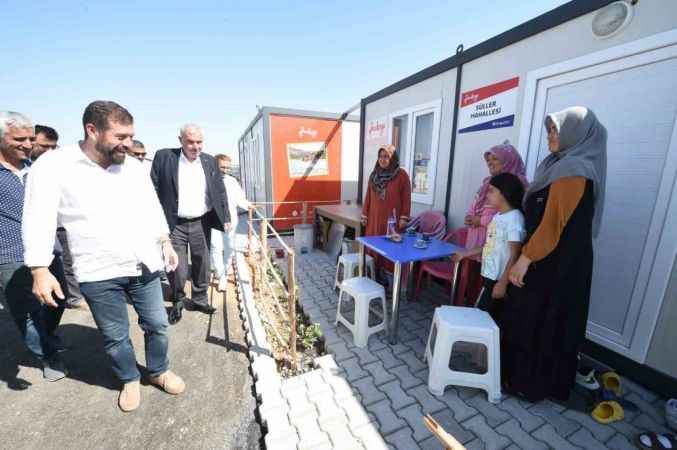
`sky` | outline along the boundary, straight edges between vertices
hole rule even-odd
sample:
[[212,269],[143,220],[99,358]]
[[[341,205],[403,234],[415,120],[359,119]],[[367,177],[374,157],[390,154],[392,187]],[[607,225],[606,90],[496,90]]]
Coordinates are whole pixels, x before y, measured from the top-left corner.
[[205,152],[226,153],[237,158],[237,141],[256,113],[256,105],[336,112],[343,112],[376,91],[454,54],[458,44],[470,47],[565,3],[561,0],[496,0],[489,2],[473,0],[419,1],[344,0],[335,2],[323,1],[119,1],[111,2],[2,0],[0,11],[2,22],[0,89],[0,108],[22,112],[35,122],[56,127],[63,146],[82,138],[81,116],[88,102],[99,99],[112,100],[124,105],[134,116],[136,135],[152,154],[157,148],[178,147],[177,132],[184,123],[198,123],[204,130]]

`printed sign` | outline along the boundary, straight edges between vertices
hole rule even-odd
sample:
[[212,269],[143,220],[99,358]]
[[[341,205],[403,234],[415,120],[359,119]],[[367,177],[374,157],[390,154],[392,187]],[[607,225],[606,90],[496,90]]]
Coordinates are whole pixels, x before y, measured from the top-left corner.
[[386,136],[386,118],[381,118],[369,121],[367,128],[366,139],[371,140],[384,139]]
[[287,143],[287,152],[289,171],[290,177],[294,178],[314,176],[323,176],[329,174],[328,153],[325,143],[321,141],[315,142]]
[[460,103],[458,125],[458,133],[465,133],[490,129],[513,126],[516,106],[519,77],[507,80],[462,93]]

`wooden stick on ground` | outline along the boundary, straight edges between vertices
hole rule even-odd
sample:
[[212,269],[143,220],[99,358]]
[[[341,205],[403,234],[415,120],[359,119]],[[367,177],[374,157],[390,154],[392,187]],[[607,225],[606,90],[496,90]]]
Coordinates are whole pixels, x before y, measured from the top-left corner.
[[466,450],[465,446],[460,443],[452,436],[448,433],[428,414],[423,417],[424,423],[427,427],[438,439],[445,447],[446,450]]

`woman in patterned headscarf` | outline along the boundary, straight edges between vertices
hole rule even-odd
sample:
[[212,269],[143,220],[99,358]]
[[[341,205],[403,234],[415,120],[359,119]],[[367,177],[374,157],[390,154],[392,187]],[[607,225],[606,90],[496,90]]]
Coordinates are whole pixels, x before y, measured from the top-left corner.
[[545,120],[550,153],[537,168],[533,181],[524,198],[525,221],[527,238],[520,257],[512,267],[509,278],[513,286],[509,288],[501,324],[502,338],[501,358],[502,380],[507,391],[535,402],[547,397],[566,402],[575,382],[578,348],[585,336],[590,298],[593,263],[593,237],[599,232],[605,195],[607,131],[592,111],[583,107],[573,107],[548,115]]
[[[405,170],[400,167],[398,155],[393,145],[387,145],[379,148],[378,159],[370,176],[368,189],[364,201],[362,216],[362,224],[366,226],[365,235],[385,235],[387,231],[387,225],[388,219],[394,212],[398,230],[404,229],[409,220],[411,205],[411,181]],[[377,273],[382,265],[381,258],[375,256],[375,262]]]

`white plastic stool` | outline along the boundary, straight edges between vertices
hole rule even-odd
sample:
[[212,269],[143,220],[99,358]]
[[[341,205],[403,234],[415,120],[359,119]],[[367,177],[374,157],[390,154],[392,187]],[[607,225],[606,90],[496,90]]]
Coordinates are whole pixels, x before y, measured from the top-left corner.
[[[357,347],[366,347],[370,335],[383,330],[387,330],[387,313],[384,287],[369,278],[363,277],[353,277],[342,282],[340,286],[340,291],[335,324],[342,323],[353,333],[354,343]],[[380,302],[383,312],[383,318],[379,323],[373,326],[369,325],[370,306],[371,302],[376,299]],[[341,312],[342,303],[346,301],[346,296],[351,296],[354,301],[354,305],[353,322]]]
[[[499,402],[501,398],[500,371],[500,353],[499,328],[487,312],[475,308],[448,306],[436,307],[425,353],[425,358],[428,363],[429,369],[428,389],[433,395],[442,396],[447,385],[455,385],[478,388],[486,391],[490,402],[495,403]],[[462,345],[472,346],[476,348],[482,345],[486,348],[486,373],[474,373],[456,370],[452,369],[452,352],[455,343]]]
[[[339,256],[336,272],[334,288],[336,290],[344,280],[357,276],[359,265],[359,253],[350,253]],[[370,256],[365,254],[365,275],[373,279],[375,278],[374,259]]]

